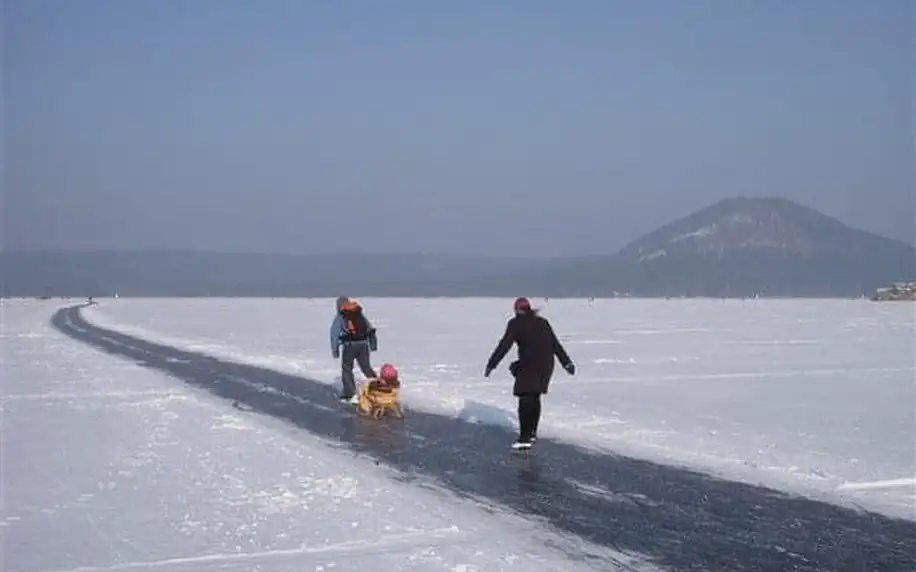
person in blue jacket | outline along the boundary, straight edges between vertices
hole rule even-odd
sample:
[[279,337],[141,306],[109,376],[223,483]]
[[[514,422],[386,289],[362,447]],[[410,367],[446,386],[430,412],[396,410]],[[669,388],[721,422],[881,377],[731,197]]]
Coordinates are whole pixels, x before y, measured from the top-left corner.
[[377,350],[377,341],[376,330],[364,314],[361,306],[357,301],[341,296],[336,301],[337,312],[330,328],[330,341],[332,356],[336,359],[341,359],[341,373],[342,391],[339,397],[343,401],[355,401],[357,397],[353,368],[356,363],[366,378],[378,377],[371,364],[370,353]]

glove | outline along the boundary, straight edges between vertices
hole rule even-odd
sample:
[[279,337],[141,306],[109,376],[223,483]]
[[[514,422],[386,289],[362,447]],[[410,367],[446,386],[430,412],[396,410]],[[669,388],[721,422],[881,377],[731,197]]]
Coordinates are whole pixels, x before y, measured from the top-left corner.
[[333,359],[339,359],[340,357],[340,352],[338,351],[333,351],[332,354]]
[[564,366],[565,371],[566,370],[569,375],[575,375],[576,369],[575,364],[571,362],[565,365]]
[[484,373],[484,377],[489,377],[492,372],[494,368],[490,365],[488,364],[485,368]]

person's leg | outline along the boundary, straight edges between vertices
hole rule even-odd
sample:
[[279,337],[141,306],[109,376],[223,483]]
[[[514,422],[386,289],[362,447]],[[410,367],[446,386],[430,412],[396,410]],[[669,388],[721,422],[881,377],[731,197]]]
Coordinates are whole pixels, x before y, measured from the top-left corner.
[[343,399],[348,399],[355,395],[356,390],[353,372],[354,364],[354,360],[357,354],[356,349],[353,345],[345,344],[342,349],[341,354],[341,372],[342,392],[340,397]]
[[378,377],[371,365],[370,347],[366,344],[359,344],[355,346],[356,351],[355,358],[364,376],[368,378],[374,378]]
[[519,425],[519,434],[517,442],[523,442],[528,430],[528,420],[525,397],[524,395],[517,396],[518,404],[517,412]]
[[532,407],[531,416],[532,414],[531,437],[532,441],[536,440],[538,427],[541,415],[541,394],[533,394],[531,397],[531,409]]
[[518,413],[520,430],[519,441],[525,443],[530,442],[533,435],[535,421],[535,417],[538,413],[539,403],[539,396],[536,394],[523,394],[518,396]]

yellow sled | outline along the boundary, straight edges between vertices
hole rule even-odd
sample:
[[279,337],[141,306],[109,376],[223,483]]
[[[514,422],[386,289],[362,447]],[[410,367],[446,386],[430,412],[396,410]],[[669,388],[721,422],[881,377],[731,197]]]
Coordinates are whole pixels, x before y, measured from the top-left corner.
[[365,381],[360,388],[358,395],[358,411],[360,415],[378,420],[387,414],[399,419],[404,418],[399,397],[400,383],[396,380],[386,382],[376,378],[370,378]]

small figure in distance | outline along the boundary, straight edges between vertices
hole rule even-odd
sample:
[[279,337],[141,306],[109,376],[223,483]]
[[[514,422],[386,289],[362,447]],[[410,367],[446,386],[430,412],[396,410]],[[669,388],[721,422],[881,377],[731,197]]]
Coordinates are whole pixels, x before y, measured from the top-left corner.
[[515,343],[518,348],[518,359],[508,366],[514,379],[513,395],[518,397],[519,439],[511,446],[516,449],[528,449],[535,443],[541,412],[541,395],[547,394],[554,367],[554,357],[571,376],[575,374],[576,368],[555,334],[548,320],[532,309],[528,298],[521,297],[516,299],[513,306],[515,315],[508,321],[504,334],[486,364],[484,376],[488,377]]

